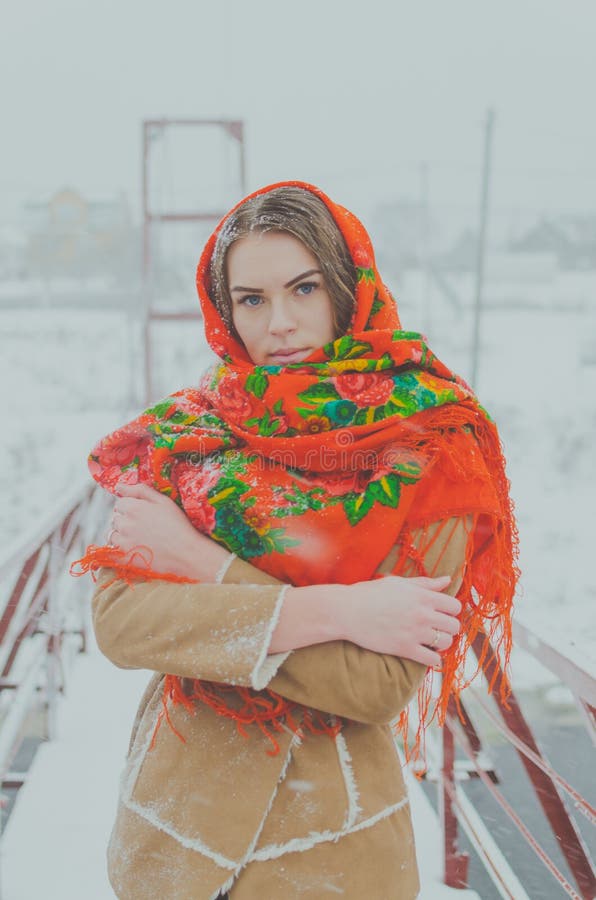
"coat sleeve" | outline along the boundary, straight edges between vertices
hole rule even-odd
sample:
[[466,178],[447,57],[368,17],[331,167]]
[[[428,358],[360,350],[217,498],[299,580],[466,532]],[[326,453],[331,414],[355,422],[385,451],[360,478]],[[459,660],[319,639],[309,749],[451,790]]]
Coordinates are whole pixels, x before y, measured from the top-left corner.
[[[295,702],[364,723],[385,724],[395,719],[415,694],[426,672],[426,666],[408,659],[373,652],[348,641],[332,641],[292,651],[266,686]],[[426,571],[434,575],[450,574],[452,580],[447,591],[454,596],[459,589],[463,573],[470,522],[467,518],[450,518],[413,533],[413,542],[423,557]],[[228,570],[227,578],[245,581],[257,578],[271,583],[272,577],[237,559]],[[393,551],[379,568],[378,572],[390,572],[397,554]],[[414,571],[405,571],[404,575],[414,575]]]
[[158,580],[128,584],[116,578],[110,569],[100,571],[92,602],[93,624],[99,649],[116,665],[125,668],[142,668],[190,678],[196,678],[262,689],[286,657],[287,653],[266,655],[279,616],[285,587],[278,584],[179,584]]
[[[229,568],[223,584],[178,584],[159,580],[128,585],[107,569],[101,571],[92,602],[94,628],[99,649],[115,664],[124,668],[144,668],[159,672],[262,689],[267,687],[294,701],[362,722],[386,722],[394,718],[413,696],[427,669],[414,661],[372,652],[346,641],[333,641],[285,653],[267,655],[267,651],[280,613],[286,586],[252,565],[236,559]],[[424,557],[428,572],[455,576],[449,590],[456,591],[463,568],[467,530],[463,519],[451,519],[427,528],[426,541],[436,528],[440,533]],[[390,571],[390,560],[380,570]],[[413,538],[421,544],[421,532]]]

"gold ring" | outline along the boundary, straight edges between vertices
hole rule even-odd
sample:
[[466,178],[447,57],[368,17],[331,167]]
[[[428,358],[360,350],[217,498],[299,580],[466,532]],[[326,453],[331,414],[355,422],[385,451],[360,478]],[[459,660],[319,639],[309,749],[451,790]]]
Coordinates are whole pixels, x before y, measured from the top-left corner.
[[435,627],[433,627],[434,637],[432,643],[428,645],[430,649],[436,649],[438,645],[441,638],[441,632]]

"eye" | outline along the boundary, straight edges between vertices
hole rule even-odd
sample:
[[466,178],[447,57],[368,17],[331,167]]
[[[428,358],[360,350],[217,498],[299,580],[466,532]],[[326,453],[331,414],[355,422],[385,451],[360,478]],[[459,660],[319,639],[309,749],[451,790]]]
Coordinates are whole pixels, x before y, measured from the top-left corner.
[[257,308],[262,302],[263,298],[258,295],[246,295],[237,302],[242,305],[245,305],[250,308]]
[[303,282],[297,286],[296,291],[300,295],[307,296],[314,292],[320,285],[316,282]]

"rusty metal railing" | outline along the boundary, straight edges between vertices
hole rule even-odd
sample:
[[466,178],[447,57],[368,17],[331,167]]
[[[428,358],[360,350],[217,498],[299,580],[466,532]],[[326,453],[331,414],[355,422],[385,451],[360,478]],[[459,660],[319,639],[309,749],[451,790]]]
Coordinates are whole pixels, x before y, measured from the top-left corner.
[[[596,895],[596,871],[574,817],[579,815],[596,825],[596,810],[550,763],[539,747],[515,694],[495,654],[490,652],[483,671],[488,683],[495,682],[491,705],[485,693],[474,687],[467,688],[477,705],[518,754],[540,805],[569,868],[575,885],[564,875],[499,788],[498,775],[486,761],[481,740],[464,701],[459,708],[452,701],[442,735],[442,763],[438,774],[440,805],[444,850],[444,883],[452,887],[467,888],[468,855],[458,850],[458,827],[463,828],[500,895],[515,900],[529,900],[528,895],[479,815],[459,784],[456,745],[463,751],[469,772],[478,778],[565,894],[578,900],[592,900]],[[593,741],[596,736],[596,679],[579,661],[573,660],[538,636],[525,624],[514,622],[514,639],[516,646],[531,654],[560,679],[572,693]],[[472,647],[478,659],[482,659],[485,636],[479,634]],[[501,686],[510,694],[506,701],[501,698]]]
[[88,585],[68,576],[69,564],[73,557],[82,555],[87,544],[92,543],[104,527],[108,509],[105,493],[87,482],[75,488],[23,539],[8,547],[0,560],[0,780],[2,788],[21,786],[25,778],[23,772],[12,772],[11,768],[22,742],[32,714],[41,712],[43,724],[39,736],[48,739],[53,736],[57,700],[63,690],[71,658],[87,647]]

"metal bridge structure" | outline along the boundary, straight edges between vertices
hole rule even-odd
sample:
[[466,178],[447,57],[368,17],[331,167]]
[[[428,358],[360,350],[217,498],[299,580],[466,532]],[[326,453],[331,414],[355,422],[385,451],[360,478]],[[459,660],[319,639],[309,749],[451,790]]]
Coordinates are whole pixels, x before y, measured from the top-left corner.
[[[198,305],[164,308],[156,295],[156,278],[157,252],[165,229],[187,224],[194,226],[205,224],[212,230],[228,209],[221,204],[222,191],[210,205],[204,200],[198,199],[190,206],[188,198],[205,196],[195,190],[182,191],[169,183],[165,192],[159,188],[168,173],[162,170],[175,168],[173,158],[163,160],[157,157],[156,147],[167,144],[168,139],[183,131],[186,141],[191,132],[202,134],[216,132],[231,141],[237,151],[226,167],[230,169],[236,197],[246,195],[246,159],[244,125],[243,121],[223,118],[204,119],[161,118],[142,121],[142,284],[143,346],[144,364],[143,402],[147,407],[154,399],[154,336],[159,323],[201,321]],[[211,159],[201,160],[200,156],[194,161],[197,168],[208,167],[214,163]]]

